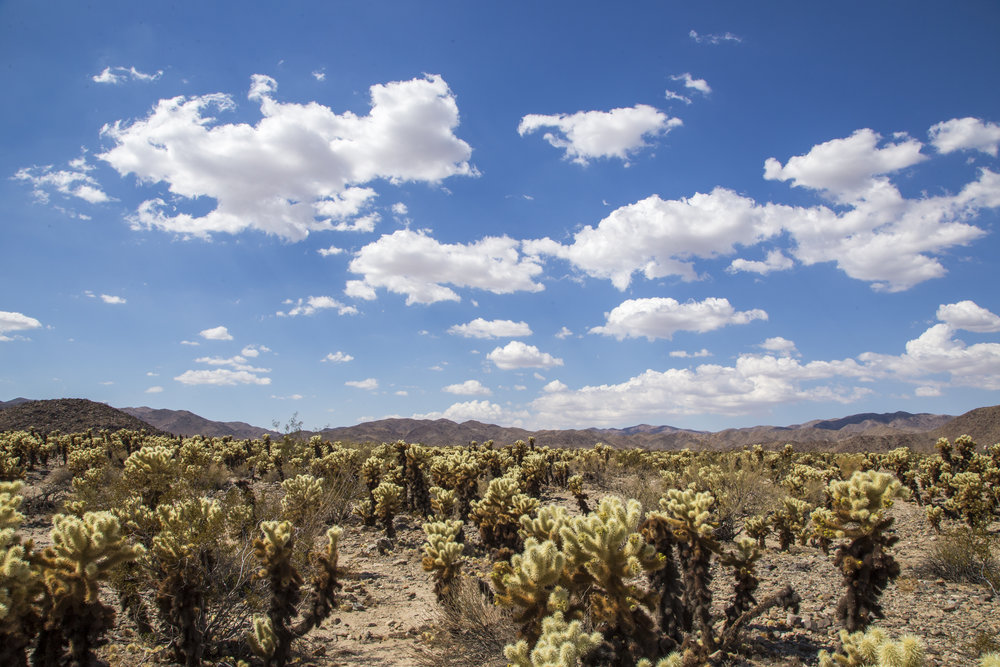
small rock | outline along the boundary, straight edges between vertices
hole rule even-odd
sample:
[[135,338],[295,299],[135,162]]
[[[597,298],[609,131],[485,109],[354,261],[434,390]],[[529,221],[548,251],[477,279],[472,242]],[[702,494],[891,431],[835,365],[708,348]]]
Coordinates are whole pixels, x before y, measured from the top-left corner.
[[825,629],[831,627],[832,623],[831,619],[826,617],[820,617],[814,620],[815,629]]
[[959,606],[957,601],[951,600],[942,606],[943,611],[948,612],[952,612],[956,610]]
[[405,558],[401,558],[396,560],[393,564],[396,566],[404,566],[408,564],[408,560]]
[[799,615],[793,614],[788,614],[786,618],[786,625],[789,627],[794,627],[802,623],[802,619]]
[[385,537],[381,537],[376,543],[376,548],[380,554],[384,554],[389,551],[393,551],[393,544],[389,539]]

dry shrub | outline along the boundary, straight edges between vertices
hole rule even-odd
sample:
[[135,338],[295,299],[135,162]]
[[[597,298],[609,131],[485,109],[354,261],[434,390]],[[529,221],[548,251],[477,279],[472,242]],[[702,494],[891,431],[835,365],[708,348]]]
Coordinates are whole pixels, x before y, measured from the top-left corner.
[[989,586],[995,594],[1000,585],[1000,566],[994,554],[997,549],[997,538],[982,530],[973,530],[966,526],[960,526],[940,536],[931,549],[923,566],[927,573],[948,581],[979,584]]
[[634,467],[607,479],[604,487],[597,486],[595,490],[607,492],[599,495],[611,495],[626,499],[633,498],[639,501],[642,506],[644,512],[656,510],[660,499],[666,490],[658,469]]
[[488,667],[501,667],[508,664],[503,652],[504,646],[516,640],[516,629],[510,618],[509,612],[493,604],[480,588],[481,582],[476,578],[463,577],[454,588],[454,593],[449,603],[439,606],[432,637],[414,649],[413,664],[423,667],[463,667],[469,665]]

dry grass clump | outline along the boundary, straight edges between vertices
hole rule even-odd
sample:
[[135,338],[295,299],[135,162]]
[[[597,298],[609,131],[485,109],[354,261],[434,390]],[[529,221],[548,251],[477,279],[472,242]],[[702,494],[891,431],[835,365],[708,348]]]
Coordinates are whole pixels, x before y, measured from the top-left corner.
[[507,665],[504,650],[505,645],[514,643],[516,636],[516,630],[509,611],[494,604],[481,589],[478,581],[468,578],[462,578],[456,584],[449,602],[438,607],[437,620],[431,633],[425,636],[425,642],[414,649],[413,664],[422,667],[464,667],[468,665],[479,665],[485,667],[501,667]]
[[998,538],[986,531],[972,529],[966,526],[958,526],[938,537],[922,567],[929,574],[947,581],[987,585],[996,593],[1000,587],[1000,565],[995,554],[998,550]]

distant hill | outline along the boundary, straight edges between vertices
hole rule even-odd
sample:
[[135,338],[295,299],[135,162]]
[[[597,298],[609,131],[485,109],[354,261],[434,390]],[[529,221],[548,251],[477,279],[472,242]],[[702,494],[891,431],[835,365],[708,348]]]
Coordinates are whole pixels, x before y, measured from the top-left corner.
[[621,429],[548,430],[531,431],[517,428],[506,428],[469,420],[460,424],[447,420],[384,419],[348,427],[325,429],[319,433],[328,440],[389,442],[401,439],[430,445],[463,444],[473,440],[481,442],[492,439],[501,445],[534,436],[540,444],[558,447],[589,447],[600,441],[613,446],[672,450],[687,447],[695,449],[730,449],[756,444],[775,446],[792,443],[802,449],[829,450],[846,450],[844,444],[860,437],[868,439],[875,451],[894,448],[897,441],[929,450],[938,435],[928,435],[930,431],[950,423],[954,418],[948,415],[918,414],[897,412],[884,414],[865,413],[832,420],[817,420],[803,424],[784,427],[760,426],[711,432],[678,429],[673,427],[642,425]]
[[974,409],[948,422],[935,430],[930,434],[935,440],[939,437],[945,437],[952,441],[959,436],[965,434],[970,435],[979,445],[989,445],[1000,442],[1000,406],[993,406]]
[[137,431],[144,430],[151,433],[161,432],[149,424],[108,405],[84,399],[70,399],[34,400],[15,399],[2,404],[0,411],[0,431],[17,430],[34,430],[39,433],[46,434],[57,430],[63,433],[84,432],[91,429],[95,432],[102,430],[115,431],[124,429]]
[[[758,426],[710,432],[642,424],[626,428],[543,430],[533,431],[472,421],[457,423],[446,419],[430,420],[395,418],[362,423],[354,426],[324,429],[317,434],[330,441],[361,442],[393,442],[400,439],[432,446],[462,444],[492,440],[501,445],[535,437],[538,444],[556,447],[591,447],[599,441],[620,448],[639,447],[656,450],[697,449],[732,449],[758,444],[773,448],[792,442],[798,450],[841,451],[886,451],[903,445],[919,451],[931,451],[938,437],[954,438],[967,433],[983,446],[1000,441],[1000,406],[978,408],[958,417],[925,413],[862,413],[834,419],[819,419],[791,426]],[[142,407],[116,409],[84,399],[60,399],[53,401],[32,401],[20,398],[0,403],[0,430],[35,428],[44,432],[58,429],[63,432],[125,428],[182,435],[231,436],[239,439],[260,437],[266,433],[278,435],[276,431],[240,422],[216,422],[187,411]],[[303,431],[301,435],[310,436],[315,432]]]
[[233,436],[238,439],[250,439],[259,438],[268,433],[275,435],[275,431],[241,422],[221,422],[209,420],[186,410],[155,409],[143,406],[144,407],[125,407],[120,410],[163,431],[182,436],[202,435],[213,437]]

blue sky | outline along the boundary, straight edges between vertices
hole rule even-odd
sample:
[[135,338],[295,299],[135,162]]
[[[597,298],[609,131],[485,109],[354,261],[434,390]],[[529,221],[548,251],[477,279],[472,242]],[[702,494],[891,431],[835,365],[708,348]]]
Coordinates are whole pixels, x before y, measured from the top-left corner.
[[310,429],[393,416],[445,418],[542,428],[665,424],[707,430],[895,410],[957,414],[1000,401],[1000,311],[997,228],[1000,208],[1000,8],[993,2],[780,3],[412,2],[172,3],[37,3],[17,0],[0,3],[0,122],[0,398],[86,397],[118,406],[150,405],[268,426],[296,413]]

